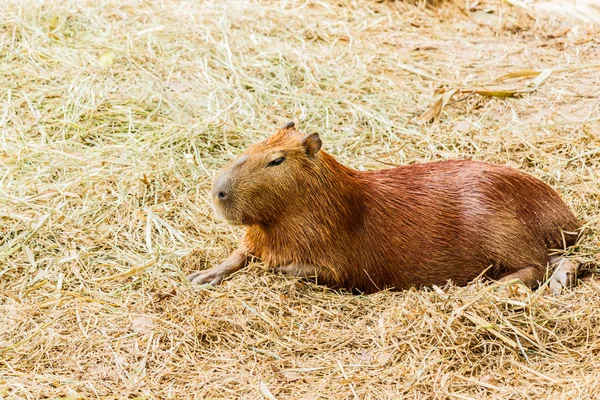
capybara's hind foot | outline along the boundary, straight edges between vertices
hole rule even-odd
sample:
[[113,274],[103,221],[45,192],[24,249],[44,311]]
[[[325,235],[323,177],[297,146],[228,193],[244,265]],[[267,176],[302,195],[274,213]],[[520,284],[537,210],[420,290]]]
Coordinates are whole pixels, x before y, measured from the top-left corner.
[[549,288],[554,295],[560,294],[563,289],[571,287],[575,285],[577,281],[577,274],[579,263],[575,260],[571,259],[567,259],[560,257],[556,263],[554,264],[556,268],[549,280]]
[[274,268],[273,271],[284,275],[304,278],[311,277],[315,277],[318,275],[318,271],[316,267],[312,266],[305,265],[293,263],[291,264],[281,265]]
[[536,286],[543,281],[544,273],[542,268],[537,266],[529,266],[508,274],[502,277],[499,282],[503,283],[512,281],[513,280],[520,280],[526,287],[531,288]]

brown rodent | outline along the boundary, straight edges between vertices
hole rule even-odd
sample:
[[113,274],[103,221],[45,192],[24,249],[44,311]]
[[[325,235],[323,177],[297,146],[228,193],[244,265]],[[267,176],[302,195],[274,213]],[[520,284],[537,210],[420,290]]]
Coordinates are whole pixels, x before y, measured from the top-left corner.
[[412,286],[445,285],[449,280],[458,285],[465,285],[483,273],[490,278],[503,281],[519,279],[527,286],[534,287],[544,280],[548,266],[557,270],[549,284],[555,291],[576,281],[577,262],[550,255],[551,249],[562,249],[575,243],[579,226],[577,219],[554,190],[539,180],[509,167],[465,160],[435,162],[364,172],[345,167],[321,149],[321,140],[317,134],[303,135],[290,122],[271,137],[250,147],[219,174],[213,182],[212,193],[216,213],[231,224],[247,226],[247,230],[239,248],[219,266],[189,275],[191,282],[219,284],[225,277],[245,266],[250,255],[260,258],[271,268],[283,273],[303,277],[316,277],[319,284],[371,293],[386,288],[404,289]]

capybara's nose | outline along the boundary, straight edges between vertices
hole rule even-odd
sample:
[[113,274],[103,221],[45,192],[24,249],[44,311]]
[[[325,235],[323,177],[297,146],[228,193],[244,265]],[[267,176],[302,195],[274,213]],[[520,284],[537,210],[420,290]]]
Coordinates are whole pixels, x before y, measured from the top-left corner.
[[225,201],[230,198],[231,189],[230,184],[228,177],[224,175],[219,175],[215,180],[213,184],[211,193],[213,198],[215,202],[220,202]]

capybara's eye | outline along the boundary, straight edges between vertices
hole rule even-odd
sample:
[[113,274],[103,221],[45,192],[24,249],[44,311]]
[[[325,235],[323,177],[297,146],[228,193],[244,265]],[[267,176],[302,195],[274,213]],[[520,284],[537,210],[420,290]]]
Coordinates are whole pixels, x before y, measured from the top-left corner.
[[284,162],[285,158],[286,157],[279,157],[269,162],[267,166],[271,167],[272,166],[276,166],[280,165]]

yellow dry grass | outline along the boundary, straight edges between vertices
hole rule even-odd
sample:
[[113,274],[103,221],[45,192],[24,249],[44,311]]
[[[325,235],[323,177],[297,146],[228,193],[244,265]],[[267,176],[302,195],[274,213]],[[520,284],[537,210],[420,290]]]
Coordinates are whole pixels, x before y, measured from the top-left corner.
[[[600,283],[598,273],[600,230],[600,38],[598,27],[549,18],[498,1],[442,4],[434,8],[403,3],[349,0],[213,1],[124,0],[98,1],[34,1],[4,0],[0,6],[0,399],[150,398],[461,399],[594,399],[600,398]],[[572,251],[586,262],[587,276],[573,289],[557,297],[478,282],[464,288],[452,287],[352,296],[272,274],[257,262],[216,288],[189,286],[184,277],[190,270],[215,265],[235,247],[240,232],[214,220],[207,193],[214,172],[244,148],[295,116],[303,119],[302,129],[321,132],[325,149],[356,168],[373,169],[389,165],[462,157],[507,164],[531,173],[558,189],[587,227],[580,246]],[[451,93],[426,120],[421,118],[441,93]],[[497,96],[509,90],[512,97]]]

